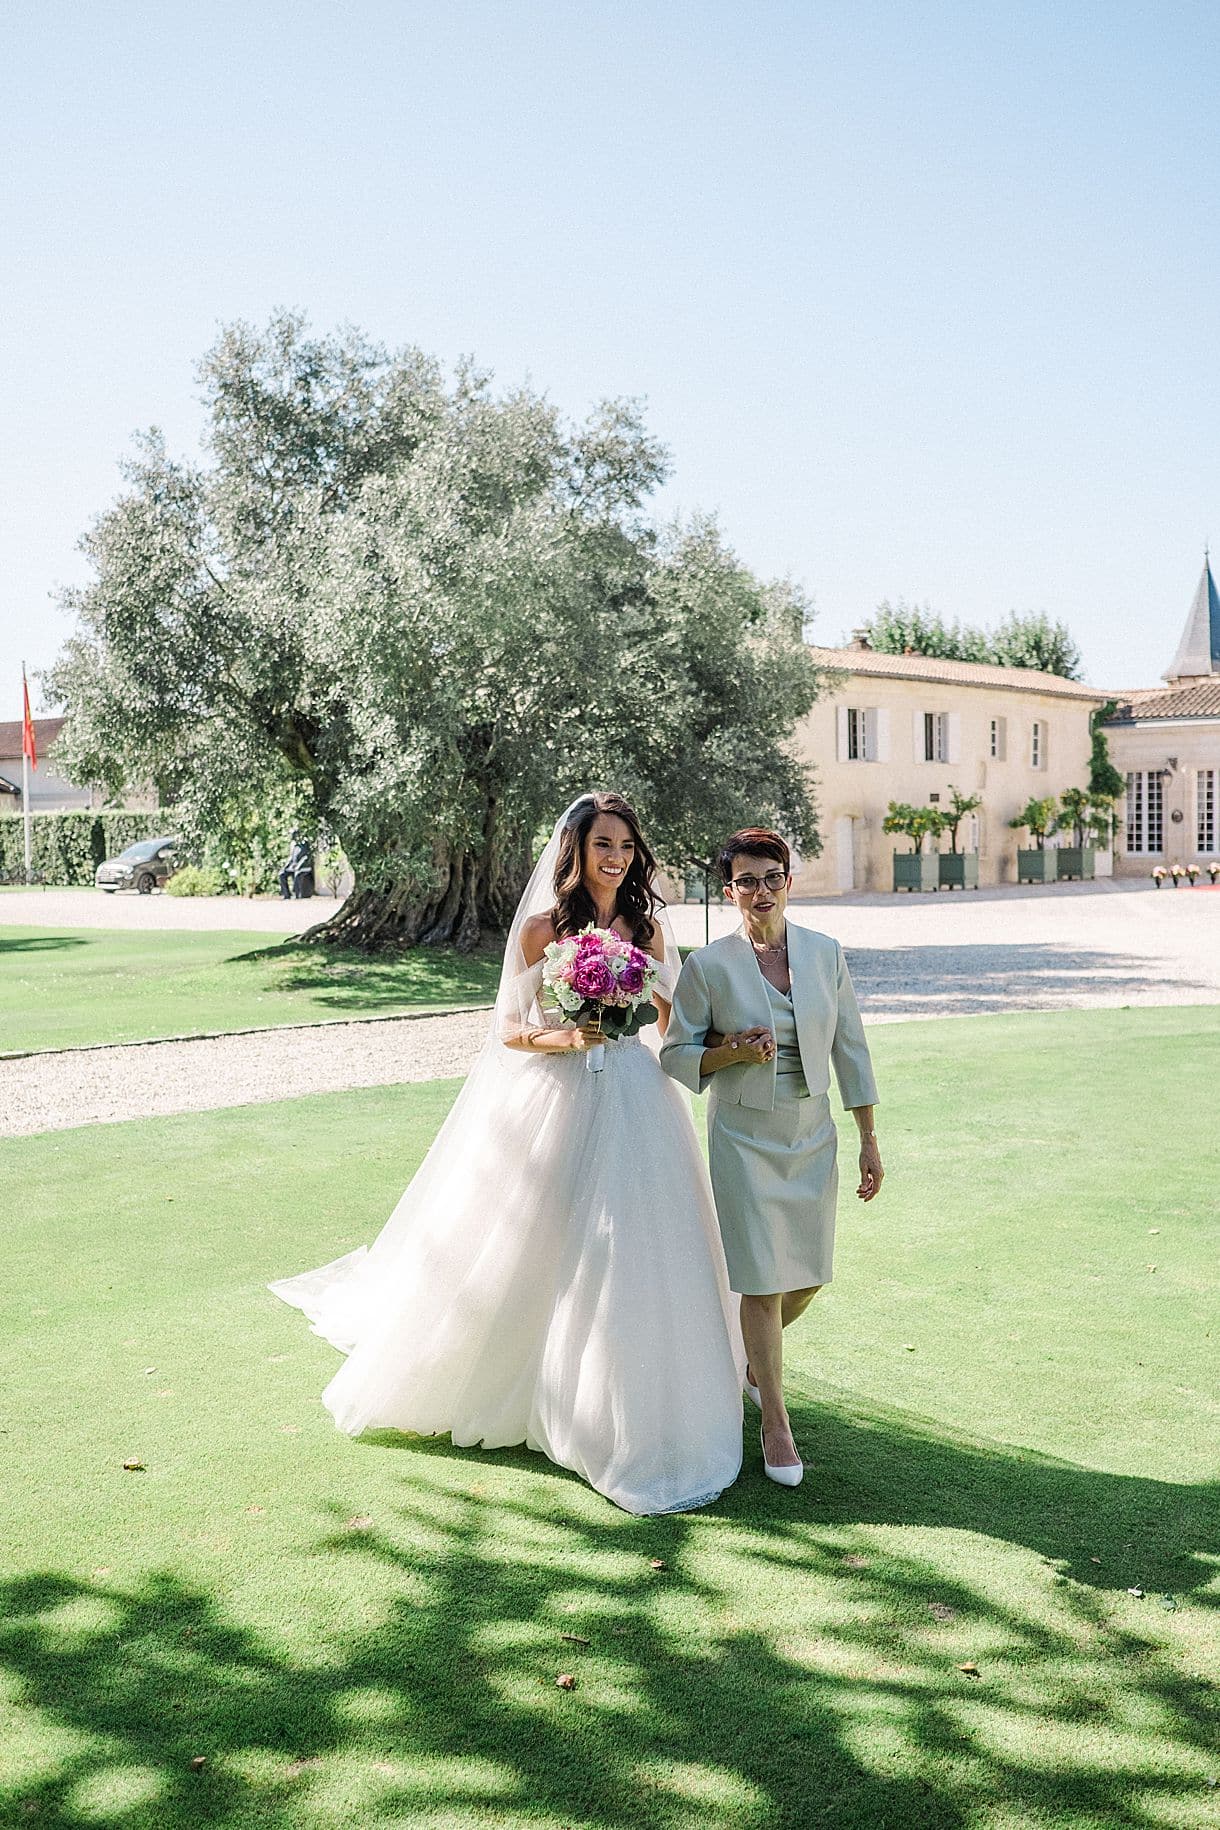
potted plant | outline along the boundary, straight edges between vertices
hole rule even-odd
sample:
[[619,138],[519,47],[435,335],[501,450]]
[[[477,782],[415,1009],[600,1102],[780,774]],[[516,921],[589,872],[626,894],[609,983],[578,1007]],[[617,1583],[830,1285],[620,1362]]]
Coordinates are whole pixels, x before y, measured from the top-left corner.
[[961,821],[983,804],[981,795],[964,795],[950,783],[950,804],[942,813],[942,827],[950,835],[950,852],[939,854],[939,887],[978,888],[979,855],[977,851],[959,852],[957,848],[957,837]]
[[1157,890],[1161,887],[1168,873],[1163,865],[1157,865],[1152,870],[1151,875]]
[[1220,863],[1208,863],[1207,868],[1212,886],[1215,886],[1220,875]]
[[1071,831],[1074,843],[1067,847],[1060,847],[1056,855],[1056,874],[1059,879],[1077,878],[1085,880],[1095,876],[1095,851],[1086,841],[1096,833],[1100,811],[1087,789],[1069,788],[1061,793],[1054,827],[1055,831]]
[[1011,828],[1028,830],[1034,845],[1030,849],[1019,848],[1017,854],[1017,881],[1051,882],[1056,880],[1057,873],[1056,854],[1045,849],[1045,841],[1054,824],[1057,810],[1055,800],[1050,796],[1042,798],[1032,797],[1021,811],[1008,823]]
[[1191,863],[1186,867],[1191,887],[1196,885],[1200,873],[1198,864]]
[[937,836],[944,828],[944,817],[938,809],[930,806],[918,807],[891,801],[882,825],[885,832],[911,838],[912,844],[911,853],[893,853],[894,890],[937,890],[939,882],[939,862],[936,853],[926,854],[922,848],[928,836]]
[[1170,876],[1175,890],[1179,887],[1186,874],[1185,868],[1179,863],[1174,863],[1170,869]]

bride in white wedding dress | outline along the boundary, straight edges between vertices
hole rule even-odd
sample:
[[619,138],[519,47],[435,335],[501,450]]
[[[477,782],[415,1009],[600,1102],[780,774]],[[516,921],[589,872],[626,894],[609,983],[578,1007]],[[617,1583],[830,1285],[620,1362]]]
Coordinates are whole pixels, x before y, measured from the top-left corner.
[[710,1188],[684,1099],[640,1036],[606,1042],[604,1072],[585,1071],[594,1031],[572,1027],[541,1002],[543,947],[593,921],[633,940],[661,962],[656,1001],[663,1026],[680,962],[651,888],[655,865],[631,807],[618,794],[583,795],[561,818],[526,888],[509,934],[494,1019],[486,1045],[424,1162],[375,1243],[319,1270],[270,1285],[348,1357],[322,1396],[340,1428],[353,1435],[377,1427],[421,1434],[449,1433],[457,1446],[527,1445],[574,1472],[627,1512],[643,1515],[690,1509],[713,1501],[736,1477],[741,1464],[743,1355]]

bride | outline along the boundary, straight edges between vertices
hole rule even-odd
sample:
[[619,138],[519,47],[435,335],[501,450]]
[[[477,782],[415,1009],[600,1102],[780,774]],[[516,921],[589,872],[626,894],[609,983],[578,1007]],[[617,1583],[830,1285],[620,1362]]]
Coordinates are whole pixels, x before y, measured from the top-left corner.
[[585,1054],[600,1038],[592,1027],[572,1027],[541,1001],[544,946],[594,923],[633,941],[659,961],[658,1028],[666,1023],[680,960],[653,887],[655,863],[631,806],[616,793],[581,796],[562,816],[526,887],[508,937],[493,1023],[482,1053],[425,1160],[375,1243],[316,1271],[269,1286],[308,1315],[316,1331],[349,1356],[322,1395],[338,1426],[352,1435],[375,1428],[451,1436],[457,1446],[527,1445],[574,1472],[627,1512],[643,1515],[696,1508],[715,1499],[740,1472],[743,1356],[709,1184],[684,1100],[640,1036],[605,1042],[604,1072],[588,1072]]

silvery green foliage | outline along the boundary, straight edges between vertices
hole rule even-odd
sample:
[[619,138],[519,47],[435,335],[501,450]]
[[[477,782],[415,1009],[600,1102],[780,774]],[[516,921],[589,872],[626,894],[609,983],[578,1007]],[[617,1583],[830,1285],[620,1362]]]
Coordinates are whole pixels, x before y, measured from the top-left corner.
[[1078,680],[1081,673],[1081,654],[1066,625],[1039,613],[1021,615],[1012,611],[993,631],[957,621],[947,622],[928,606],[908,605],[900,600],[896,605],[883,600],[865,627],[872,646],[880,652],[900,654],[910,650],[917,655],[1038,670]]
[[95,579],[67,598],[80,623],[49,681],[70,715],[60,753],[78,780],[167,782],[205,835],[233,798],[257,802],[293,778],[307,788],[316,820],[342,842],[358,884],[347,914],[391,939],[474,939],[512,907],[533,836],[581,788],[612,785],[635,798],[663,857],[678,865],[745,819],[775,821],[808,851],[817,845],[808,776],[785,741],[816,695],[818,677],[799,639],[805,605],[790,586],[763,586],[733,559],[710,521],[657,532],[643,510],[666,465],[633,403],[609,403],[573,430],[543,398],[525,389],[499,394],[469,365],[449,379],[420,351],[387,352],[350,331],[314,339],[298,317],[282,316],[261,332],[240,324],[225,331],[200,368],[209,417],[203,465],[176,462],[153,431],[125,467],[126,490],[85,537]]

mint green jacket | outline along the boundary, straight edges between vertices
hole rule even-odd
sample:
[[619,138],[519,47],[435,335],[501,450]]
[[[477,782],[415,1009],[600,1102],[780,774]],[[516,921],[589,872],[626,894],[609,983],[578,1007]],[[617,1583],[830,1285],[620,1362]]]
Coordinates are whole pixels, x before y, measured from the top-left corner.
[[[776,1063],[734,1066],[707,1077],[699,1072],[707,1031],[714,1029],[724,1034],[772,1025],[770,1002],[752,947],[742,929],[690,955],[680,974],[659,1059],[666,1073],[695,1093],[703,1093],[713,1078],[715,1102],[771,1111],[776,1103]],[[787,929],[792,1000],[804,1075],[811,1097],[827,1094],[832,1064],[845,1108],[877,1104],[877,1090],[858,1005],[840,944],[830,936],[789,922]]]

